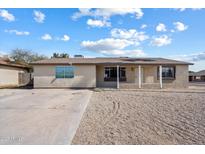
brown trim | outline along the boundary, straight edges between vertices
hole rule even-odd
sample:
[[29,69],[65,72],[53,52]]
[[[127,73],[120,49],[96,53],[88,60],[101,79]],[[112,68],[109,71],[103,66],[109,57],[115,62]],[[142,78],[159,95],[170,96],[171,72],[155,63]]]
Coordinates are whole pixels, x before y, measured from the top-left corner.
[[65,63],[30,63],[30,65],[194,65],[191,63],[71,63],[73,64]]
[[11,67],[19,68],[26,69],[31,69],[33,67],[20,66],[21,65],[12,64],[8,64],[0,63],[0,65]]
[[161,64],[174,65],[193,65],[193,64],[188,62],[180,61],[169,59],[162,58],[158,57],[145,57],[140,58],[122,57],[98,57],[94,58],[53,58],[44,60],[36,61],[29,63],[32,65],[57,65],[55,64],[62,65],[73,65],[71,64],[80,65],[108,65],[112,64],[119,65],[123,64],[128,65],[132,64],[141,65],[152,65],[156,64],[161,65]]

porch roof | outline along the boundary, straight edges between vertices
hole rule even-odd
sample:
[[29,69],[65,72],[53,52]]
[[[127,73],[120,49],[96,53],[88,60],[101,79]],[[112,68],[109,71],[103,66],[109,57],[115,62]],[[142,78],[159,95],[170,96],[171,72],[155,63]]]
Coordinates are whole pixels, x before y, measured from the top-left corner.
[[57,65],[57,64],[61,65],[66,64],[79,64],[83,65],[84,64],[91,64],[95,65],[100,64],[137,64],[153,65],[162,64],[167,65],[171,64],[184,65],[193,65],[192,63],[188,63],[188,62],[174,60],[162,58],[132,58],[124,57],[121,57],[117,58],[54,58],[43,60],[38,61],[30,63],[33,65]]
[[8,58],[4,58],[0,57],[0,65],[8,66],[11,67],[15,67],[27,69],[31,69],[31,66],[30,66],[26,64],[22,64],[15,62],[10,61]]

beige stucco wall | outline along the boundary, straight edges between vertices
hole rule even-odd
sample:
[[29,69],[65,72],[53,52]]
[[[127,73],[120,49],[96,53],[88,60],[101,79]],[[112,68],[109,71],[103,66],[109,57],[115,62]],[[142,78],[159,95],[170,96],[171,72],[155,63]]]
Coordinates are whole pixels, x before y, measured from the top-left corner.
[[157,70],[158,66],[156,66],[150,65],[152,66],[146,65],[148,66],[142,66],[143,77],[142,80],[143,83],[159,83],[159,80],[157,80]]
[[176,65],[176,79],[174,80],[163,80],[163,84],[164,88],[187,88],[188,86],[188,65]]
[[0,87],[15,86],[19,86],[19,75],[20,71],[22,73],[27,72],[24,69],[13,67],[8,66],[0,65]]
[[[56,79],[55,76],[55,67],[57,66],[51,65],[35,65],[34,68],[34,87],[36,88],[47,87],[57,87],[55,88],[65,87],[115,87],[117,86],[116,82],[106,81],[104,81],[104,67],[111,66],[115,66],[113,65],[76,65],[75,68],[75,76],[74,78],[66,79]],[[176,79],[174,80],[163,80],[163,88],[187,88],[188,86],[188,65],[176,65]],[[142,65],[142,88],[159,88],[159,81],[157,78],[157,65]],[[126,73],[127,81],[125,82],[120,82],[120,87],[133,88],[138,88],[138,66],[130,65],[122,66],[122,67],[126,67]]]
[[[96,68],[96,77],[97,87],[116,87],[117,85],[116,81],[104,81],[104,67],[116,67],[116,65],[97,65]],[[127,81],[126,82],[122,81],[125,83],[131,83],[135,82],[135,66],[129,65],[131,66],[125,66],[121,65],[121,67],[126,67],[126,77]]]
[[104,81],[104,65],[97,65],[96,68],[96,86],[99,87],[116,87],[117,86],[116,82],[108,81]]
[[[175,80],[163,80],[163,88],[187,88],[188,86],[188,65],[176,65],[176,69]],[[143,88],[160,88],[159,81],[157,78],[157,71],[158,65],[142,65],[141,71],[142,87]],[[138,88],[139,79],[138,74],[138,66],[128,65],[122,67],[126,67],[126,73],[127,81],[125,82],[120,82],[120,88]],[[116,87],[116,82],[104,81],[104,67],[106,66],[100,65],[99,65],[95,68],[97,68],[96,72],[97,82],[97,87]]]
[[74,73],[74,78],[59,79],[55,78],[55,67],[59,65],[35,65],[34,68],[34,88],[47,88],[51,87],[60,88],[89,88],[96,87],[96,66],[94,65],[74,65],[75,68]]
[[[176,67],[175,78],[174,80],[163,80],[163,88],[187,88],[188,86],[188,65],[173,65]],[[159,79],[157,77],[157,70],[158,66],[157,65],[155,66],[142,66],[143,70],[143,79],[144,87],[153,88],[158,86],[155,84],[159,84]],[[150,84],[155,83],[152,85]],[[151,85],[148,85],[149,84]]]

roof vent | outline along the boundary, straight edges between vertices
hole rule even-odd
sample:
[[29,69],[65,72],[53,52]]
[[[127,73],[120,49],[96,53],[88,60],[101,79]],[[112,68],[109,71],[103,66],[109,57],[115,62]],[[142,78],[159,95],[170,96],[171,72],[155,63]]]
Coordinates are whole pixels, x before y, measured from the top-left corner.
[[74,55],[74,58],[84,58],[84,56],[82,55]]
[[130,58],[126,56],[121,56],[123,57],[119,57],[122,58]]

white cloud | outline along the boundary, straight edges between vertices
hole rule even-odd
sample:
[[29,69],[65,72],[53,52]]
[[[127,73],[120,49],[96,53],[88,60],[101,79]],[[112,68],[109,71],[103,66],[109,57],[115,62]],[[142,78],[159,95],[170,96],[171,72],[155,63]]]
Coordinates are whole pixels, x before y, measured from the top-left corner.
[[3,57],[8,55],[8,52],[0,50],[0,57]]
[[46,15],[45,17],[45,13],[44,15],[41,11],[38,11],[34,10],[34,20],[39,23],[43,23],[45,19]]
[[43,40],[51,40],[64,41],[66,42],[70,40],[70,37],[66,34],[65,34],[61,37],[53,37],[49,34],[45,34],[40,38]]
[[89,8],[79,8],[79,12],[77,12],[72,15],[72,19],[75,20],[81,17],[86,16],[92,16],[92,13],[90,11],[92,10]]
[[130,14],[135,15],[136,19],[140,19],[143,15],[143,13],[141,9],[139,8],[100,8],[96,9],[79,9],[79,12],[77,12],[72,16],[72,20],[73,18],[74,20],[84,16],[98,17],[101,17],[105,19],[109,19],[111,16],[118,15],[125,15]]
[[98,20],[88,19],[87,22],[88,25],[92,27],[110,27],[111,25],[111,23],[105,20]]
[[52,40],[52,36],[49,34],[45,34],[40,38],[43,40]]
[[70,39],[70,37],[69,36],[65,34],[61,39],[63,41],[69,41]]
[[136,56],[134,57],[141,56],[145,56],[145,53],[141,50],[133,49],[135,50],[127,50],[123,49],[129,46],[134,44],[132,43],[134,42],[124,39],[120,39],[108,38],[104,38],[106,39],[102,39],[95,41],[84,41],[81,43],[82,49],[95,52],[100,53],[104,55],[113,56]]
[[1,9],[0,12],[0,17],[4,18],[3,19],[3,20],[11,22],[11,21],[15,21],[15,16],[7,11],[8,10]]
[[145,51],[139,50],[109,50],[107,51],[102,51],[99,53],[109,56],[114,56],[129,57],[142,57],[147,55],[143,52]]
[[134,42],[123,39],[118,39],[108,38],[104,38],[106,39],[101,39],[97,41],[83,41],[81,44],[81,45],[83,48],[84,49],[92,51],[104,51],[109,50],[122,49],[128,46],[134,44],[132,43]]
[[79,9],[79,11],[73,14],[72,19],[75,20],[76,20],[81,17],[86,16],[92,17],[95,19],[89,19],[87,22],[88,25],[92,27],[109,27],[111,26],[111,22],[109,22],[110,18],[113,16],[117,15],[121,15],[121,16],[129,14],[131,15],[135,15],[135,18],[138,19],[142,18],[143,14],[144,14],[140,8],[101,8],[95,9],[85,8],[81,8],[83,9]]
[[185,25],[181,22],[174,22],[173,24],[175,25],[175,29],[179,31],[184,31],[189,27]]
[[[186,10],[188,9],[186,8],[177,8],[174,10],[180,10],[178,11],[182,12]],[[203,8],[189,8],[194,11],[201,10]]]
[[140,28],[143,29],[147,28],[147,25],[146,24],[142,24]]
[[[139,32],[135,29],[128,29],[130,30],[122,29],[118,29],[116,28],[111,30],[111,38],[106,38],[95,41],[82,41],[81,44],[82,49],[95,52],[100,53],[104,55],[113,56],[123,56],[134,57],[143,56],[147,55],[143,52],[143,50],[132,48],[135,46],[141,44],[139,43],[149,38],[150,37],[146,35],[145,32]],[[128,47],[130,48],[128,49],[127,49]],[[130,49],[131,46],[132,49]]]
[[202,8],[192,8],[193,11],[202,10]]
[[153,41],[152,39],[151,44],[154,46],[158,46],[159,47],[171,44],[172,40],[171,38],[170,38],[166,35],[161,35],[163,36],[153,38]]
[[112,29],[111,32],[111,36],[115,38],[124,39],[128,39],[126,40],[132,41],[136,44],[134,45],[139,45],[140,43],[141,42],[148,39],[150,37],[144,33],[146,32],[139,32],[135,29],[130,29],[128,30],[124,29],[120,29],[114,28],[116,29]]
[[134,29],[127,30],[123,29],[119,29],[115,28],[116,29],[112,29],[111,32],[111,36],[116,38],[120,38],[127,39],[133,38],[136,33],[136,30]]
[[196,53],[190,54],[178,55],[171,57],[174,59],[178,60],[182,60],[186,61],[195,62],[205,60],[205,51],[203,52]]
[[15,33],[13,34],[20,35],[30,35],[30,32],[26,31],[22,31],[14,30],[6,30],[4,31],[11,34]]
[[179,10],[181,12],[185,11],[187,9],[185,8],[176,8],[176,10]]
[[161,23],[159,23],[156,27],[156,31],[160,32],[164,32],[167,31],[166,28],[165,24]]

